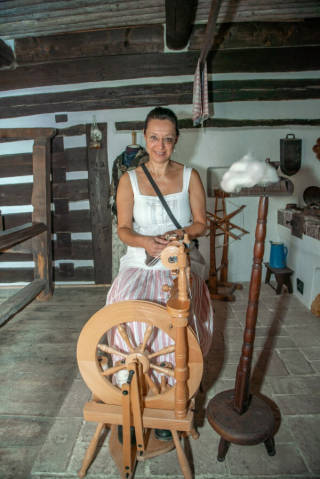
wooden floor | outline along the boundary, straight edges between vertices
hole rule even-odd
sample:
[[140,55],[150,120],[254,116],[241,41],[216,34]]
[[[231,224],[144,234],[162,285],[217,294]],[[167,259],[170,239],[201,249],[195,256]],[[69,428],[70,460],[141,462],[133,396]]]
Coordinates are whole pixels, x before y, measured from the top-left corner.
[[[277,297],[269,285],[262,284],[256,336],[251,389],[266,400],[273,409],[276,420],[276,457],[268,457],[263,445],[244,447],[231,445],[225,463],[217,462],[216,457],[219,437],[209,426],[205,418],[206,403],[217,393],[233,387],[237,364],[240,358],[249,287],[245,284],[235,303],[215,302],[215,331],[213,344],[206,360],[203,381],[204,391],[196,397],[196,424],[200,433],[199,441],[185,441],[185,448],[196,479],[320,478],[320,319],[314,316],[293,295],[283,294]],[[0,479],[74,479],[96,425],[82,421],[82,406],[90,398],[90,392],[78,372],[76,361],[76,345],[79,334],[86,321],[105,304],[106,288],[99,287],[57,288],[52,299],[46,303],[33,302],[6,324],[0,331],[0,374],[1,392],[0,415]],[[138,465],[135,478],[182,478],[176,459],[176,451]],[[99,442],[98,454],[88,472],[88,479],[115,479],[119,477],[108,451],[108,429]],[[0,302],[13,291],[0,290]]]
[[[80,331],[89,318],[99,309],[105,305],[107,288],[98,287],[70,288],[56,288],[54,296],[48,301],[41,303],[34,301],[3,326],[0,331],[0,378],[1,390],[0,413],[0,478],[26,479],[29,475],[35,460],[38,455],[47,435],[53,424],[78,372],[76,357],[76,345]],[[0,289],[0,302],[4,301],[17,290]]]

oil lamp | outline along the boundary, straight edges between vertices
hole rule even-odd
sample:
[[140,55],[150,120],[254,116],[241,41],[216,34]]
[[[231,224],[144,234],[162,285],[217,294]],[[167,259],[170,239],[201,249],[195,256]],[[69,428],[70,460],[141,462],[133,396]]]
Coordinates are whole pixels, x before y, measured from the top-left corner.
[[91,139],[92,141],[90,144],[90,148],[95,149],[99,149],[101,148],[101,144],[100,143],[102,139],[102,134],[98,127],[96,119],[96,115],[93,115],[93,120],[90,132]]

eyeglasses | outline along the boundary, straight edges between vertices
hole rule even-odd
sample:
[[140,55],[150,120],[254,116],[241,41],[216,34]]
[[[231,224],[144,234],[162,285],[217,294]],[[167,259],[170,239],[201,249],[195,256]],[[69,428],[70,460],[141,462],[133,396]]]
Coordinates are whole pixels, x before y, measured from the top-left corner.
[[150,135],[146,137],[149,143],[156,144],[158,144],[161,140],[166,145],[172,145],[175,143],[176,139],[172,137],[159,138],[155,135]]

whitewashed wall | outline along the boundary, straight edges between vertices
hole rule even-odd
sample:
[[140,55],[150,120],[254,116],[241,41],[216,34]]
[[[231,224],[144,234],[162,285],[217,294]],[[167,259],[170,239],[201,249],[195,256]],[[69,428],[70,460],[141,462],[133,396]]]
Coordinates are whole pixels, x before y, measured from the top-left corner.
[[[277,224],[277,210],[284,207],[289,202],[295,202],[303,206],[302,193],[307,186],[320,186],[320,164],[311,149],[320,135],[319,127],[289,127],[287,128],[211,128],[200,130],[183,130],[173,159],[198,169],[206,188],[206,172],[208,167],[229,166],[250,151],[260,161],[268,157],[273,161],[279,161],[280,139],[285,138],[288,133],[294,133],[297,138],[302,138],[302,169],[291,178],[296,188],[292,198],[270,198],[265,262],[269,259],[270,241],[284,241],[289,250],[288,259],[288,266],[295,270],[294,288],[296,284],[296,275],[305,283],[304,297],[298,296],[309,307],[316,294],[320,292],[320,242],[308,237],[301,240],[292,237],[289,230]],[[243,119],[319,118],[320,108],[320,100],[307,100],[303,101],[259,102],[235,102],[214,104],[211,114],[216,118]],[[247,204],[243,214],[235,218],[235,222],[252,233],[230,245],[229,262],[229,281],[249,281],[251,272],[255,228],[259,198],[238,198],[231,201],[238,205]],[[133,109],[68,113],[68,122],[57,126],[63,128],[81,123],[91,123],[93,112],[97,117],[97,122],[108,122],[108,153],[110,169],[116,156],[122,152],[131,141],[131,133],[115,132],[115,121],[143,120],[150,108]],[[61,91],[152,83],[178,83],[194,80],[189,76],[180,76],[116,82],[104,82],[41,88],[7,92],[1,95],[6,96]],[[214,80],[271,79],[320,78],[320,72],[287,73],[285,74],[251,74],[213,75],[208,78]],[[12,128],[17,127],[56,127],[55,114],[45,114],[15,119],[0,120],[0,127]],[[0,145],[1,154],[7,154],[32,151],[32,142],[16,142]],[[179,118],[191,118],[192,106],[168,105],[175,111]],[[65,148],[85,146],[85,136],[81,137],[65,138]],[[209,265],[209,239],[204,237],[201,241],[201,250]],[[2,263],[2,267],[16,266],[23,267],[22,263]],[[213,211],[214,199],[208,198],[208,209]],[[137,142],[144,145],[142,133],[138,133]],[[19,207],[19,211],[30,211],[29,206]],[[83,208],[83,204],[73,204],[72,208]],[[4,213],[14,210],[0,206]],[[232,211],[235,206],[228,204],[228,211]],[[85,265],[82,262],[75,262],[75,266]],[[20,182],[18,177],[14,182]],[[77,240],[82,236],[78,234]],[[55,113],[67,113],[63,111]],[[1,180],[8,182],[13,180]]]

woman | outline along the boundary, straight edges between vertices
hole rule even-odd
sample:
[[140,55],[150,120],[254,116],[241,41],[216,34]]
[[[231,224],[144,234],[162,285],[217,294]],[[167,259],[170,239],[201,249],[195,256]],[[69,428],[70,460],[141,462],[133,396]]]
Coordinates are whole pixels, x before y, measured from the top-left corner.
[[[191,240],[204,235],[206,231],[205,193],[198,172],[171,160],[174,149],[179,137],[178,121],[176,115],[168,108],[157,107],[149,113],[145,121],[144,134],[149,160],[145,165],[160,190],[173,214],[184,230],[177,230],[160,201],[141,166],[123,175],[120,181],[117,194],[118,224],[118,236],[128,247],[127,254],[121,259],[119,275],[111,286],[107,299],[107,304],[125,300],[137,299],[150,301],[165,305],[169,296],[161,290],[163,284],[173,285],[171,273],[157,259],[146,265],[146,251],[152,258],[157,258],[168,243],[165,238],[168,233],[175,233],[182,237],[185,231]],[[213,315],[209,293],[203,279],[205,262],[192,241],[190,251],[192,282],[192,313],[188,324],[196,331],[204,357],[208,352],[211,344],[213,328]],[[172,343],[171,339],[163,332],[154,331],[148,345],[149,350],[155,351]],[[127,332],[134,347],[143,341],[145,325],[140,323],[130,323],[130,331]],[[116,330],[108,332],[108,343],[127,352],[127,347]],[[160,357],[157,360],[174,363],[174,354]]]

